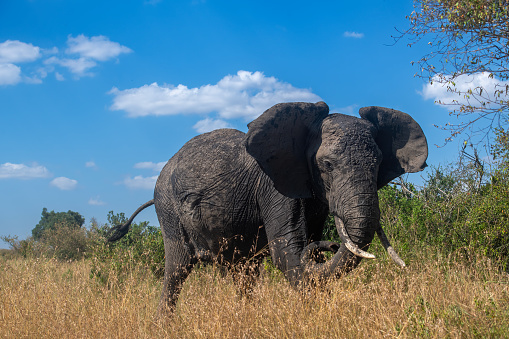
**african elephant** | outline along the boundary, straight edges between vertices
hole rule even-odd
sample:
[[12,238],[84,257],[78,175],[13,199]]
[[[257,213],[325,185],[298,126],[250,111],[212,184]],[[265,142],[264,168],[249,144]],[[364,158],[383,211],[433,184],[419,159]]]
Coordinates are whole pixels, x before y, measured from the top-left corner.
[[[376,232],[393,259],[403,267],[403,262],[393,250],[381,227],[377,190],[405,172],[417,172],[424,169],[428,152],[426,138],[418,124],[407,114],[392,109],[372,106],[359,109],[361,118],[340,114],[329,114],[327,103],[284,103],[273,106],[249,124],[247,134],[233,129],[222,129],[200,135],[187,142],[167,163],[160,173],[155,187],[154,198],[138,209],[127,223],[114,229],[109,240],[114,241],[126,233],[132,220],[139,211],[154,203],[161,227],[165,246],[165,271],[160,310],[174,307],[182,284],[196,263],[217,260],[223,263],[230,263],[268,246],[273,262],[285,275],[290,282],[296,285],[310,274],[325,277],[347,272],[357,266],[362,258],[375,258],[367,250]],[[320,241],[324,224],[329,213],[333,213],[342,244]],[[332,258],[322,264],[312,260],[311,253],[316,250],[331,250],[336,252]]]

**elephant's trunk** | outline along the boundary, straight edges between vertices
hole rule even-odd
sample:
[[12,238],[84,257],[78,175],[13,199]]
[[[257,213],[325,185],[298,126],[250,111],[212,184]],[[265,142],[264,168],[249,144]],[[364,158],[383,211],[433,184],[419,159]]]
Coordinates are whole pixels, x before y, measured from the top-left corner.
[[[376,257],[366,251],[374,236],[375,230],[379,237],[383,246],[388,252],[391,258],[401,267],[405,267],[403,260],[398,256],[392,247],[380,224],[380,217],[378,205],[378,198],[375,188],[374,193],[370,193],[359,194],[348,200],[342,204],[343,208],[341,209],[337,206],[331,205],[337,230],[342,242],[340,247],[333,246],[328,242],[321,241],[316,244],[312,243],[305,248],[301,257],[301,263],[306,275],[315,275],[320,278],[326,278],[334,274],[339,275],[348,272],[357,266],[363,258],[373,259]],[[334,256],[328,261],[324,263],[317,263],[311,259],[311,253],[316,250],[321,251],[329,250],[335,252]],[[345,219],[339,216],[338,210],[349,211],[349,213],[341,213]],[[356,204],[349,206],[348,202]]]
[[[325,279],[334,274],[338,276],[351,270],[359,264],[362,258],[375,258],[373,255],[360,249],[357,244],[351,240],[342,221],[339,217],[335,216],[335,222],[342,241],[339,247],[336,243],[325,241],[312,242],[305,248],[301,257],[301,262],[305,275],[315,277],[319,279]],[[335,252],[334,256],[329,260],[324,263],[318,263],[313,260],[312,255],[316,251],[330,251]]]
[[[335,216],[335,221],[342,243],[345,243],[346,248],[355,255],[363,258],[372,259],[377,258],[372,254],[364,251],[357,246],[349,237],[344,224],[339,217]],[[377,227],[376,232],[383,246],[388,253],[391,258],[395,263],[401,267],[406,267],[404,262],[395,251],[380,224],[378,224],[378,229]]]

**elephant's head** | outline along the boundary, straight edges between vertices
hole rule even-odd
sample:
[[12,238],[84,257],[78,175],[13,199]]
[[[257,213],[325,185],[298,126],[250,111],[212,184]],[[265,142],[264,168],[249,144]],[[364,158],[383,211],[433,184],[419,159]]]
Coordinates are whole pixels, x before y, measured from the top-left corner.
[[[375,258],[366,251],[376,231],[393,258],[404,266],[390,246],[381,227],[377,190],[404,173],[418,172],[425,168],[428,151],[426,139],[419,125],[407,114],[391,109],[379,107],[360,108],[361,119],[341,114],[329,114],[329,107],[323,102],[315,103],[286,103],[275,105],[249,124],[246,142],[247,151],[253,156],[266,174],[273,180],[275,188],[281,193],[292,198],[318,198],[328,204],[330,212],[335,216],[336,226],[342,241],[339,251],[326,264],[306,263],[307,269],[326,276],[336,271],[351,269],[359,263],[362,257]],[[307,261],[308,253],[304,250],[303,261]],[[308,249],[323,247],[318,243]]]

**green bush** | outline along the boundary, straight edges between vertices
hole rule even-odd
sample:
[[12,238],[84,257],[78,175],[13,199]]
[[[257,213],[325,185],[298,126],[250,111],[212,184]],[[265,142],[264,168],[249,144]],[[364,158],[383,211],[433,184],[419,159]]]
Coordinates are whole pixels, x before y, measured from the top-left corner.
[[148,222],[132,223],[128,233],[118,241],[110,243],[106,241],[106,236],[111,227],[120,224],[125,223],[127,219],[123,213],[114,214],[111,210],[108,215],[109,224],[99,226],[96,224],[91,227],[91,233],[94,234],[94,238],[91,276],[96,278],[103,283],[107,282],[111,271],[115,272],[115,276],[124,276],[130,273],[135,266],[142,265],[148,267],[157,279],[164,274],[164,244],[160,228],[158,227],[150,226]]
[[401,186],[391,185],[383,188],[379,193],[382,225],[387,232],[395,241],[400,252],[407,252],[418,251],[424,247],[433,247],[443,254],[449,255],[459,251],[463,254],[476,252],[498,261],[505,265],[509,262],[509,182],[506,170],[495,172],[492,176],[491,182],[477,185],[478,179],[471,175],[465,179],[455,177],[458,172],[456,167],[447,172],[439,168],[435,168],[427,179],[423,188],[418,190],[409,185],[411,193],[407,192],[405,183]]
[[77,260],[83,258],[90,247],[90,239],[86,229],[82,228],[69,227],[66,223],[55,224],[53,228],[45,230],[42,234],[40,240],[40,252],[46,256],[62,260]]

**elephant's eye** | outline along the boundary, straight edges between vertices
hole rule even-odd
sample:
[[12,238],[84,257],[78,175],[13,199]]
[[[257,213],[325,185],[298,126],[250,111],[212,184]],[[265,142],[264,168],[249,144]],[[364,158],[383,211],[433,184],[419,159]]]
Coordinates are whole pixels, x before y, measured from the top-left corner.
[[331,171],[333,170],[333,166],[331,162],[327,160],[324,160],[323,164],[324,164],[325,169],[330,172]]

